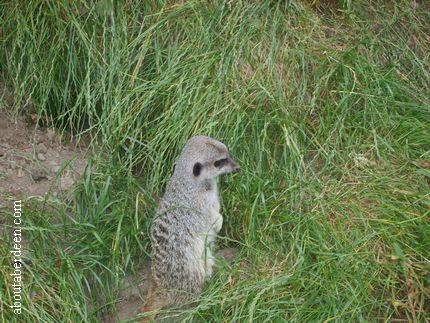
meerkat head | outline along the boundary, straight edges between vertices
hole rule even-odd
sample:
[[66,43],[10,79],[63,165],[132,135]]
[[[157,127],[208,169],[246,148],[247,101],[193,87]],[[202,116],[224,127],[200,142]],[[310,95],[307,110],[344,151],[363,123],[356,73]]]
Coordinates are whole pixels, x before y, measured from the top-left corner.
[[226,146],[221,142],[206,136],[196,136],[189,139],[184,148],[178,162],[177,167],[181,167],[184,170],[195,180],[203,181],[204,180],[213,179],[220,175],[239,171],[240,169],[239,165],[234,161]]

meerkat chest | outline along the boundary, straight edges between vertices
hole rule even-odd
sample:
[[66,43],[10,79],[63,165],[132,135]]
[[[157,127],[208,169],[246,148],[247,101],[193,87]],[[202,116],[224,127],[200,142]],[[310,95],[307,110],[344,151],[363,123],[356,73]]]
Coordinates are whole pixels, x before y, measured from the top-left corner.
[[207,204],[208,211],[216,213],[219,213],[220,209],[220,205],[219,198],[217,190],[213,189],[213,190],[207,192],[206,200]]
[[211,236],[212,235],[215,237],[222,227],[223,221],[222,215],[220,213],[220,204],[218,192],[215,185],[213,189],[207,192],[206,201],[206,206],[210,221],[209,222]]

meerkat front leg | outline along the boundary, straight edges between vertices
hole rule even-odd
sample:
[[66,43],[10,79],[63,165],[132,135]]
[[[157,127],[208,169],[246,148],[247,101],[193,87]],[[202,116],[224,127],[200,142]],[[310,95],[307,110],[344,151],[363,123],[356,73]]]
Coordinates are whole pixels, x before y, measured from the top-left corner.
[[217,214],[215,218],[215,220],[206,237],[204,261],[205,267],[206,278],[208,279],[212,276],[213,270],[212,268],[215,262],[215,260],[213,256],[213,250],[215,243],[215,241],[222,227],[223,221],[221,214],[217,212]]
[[214,222],[213,229],[216,233],[217,234],[219,233],[222,227],[223,223],[223,218],[222,216],[218,211]]

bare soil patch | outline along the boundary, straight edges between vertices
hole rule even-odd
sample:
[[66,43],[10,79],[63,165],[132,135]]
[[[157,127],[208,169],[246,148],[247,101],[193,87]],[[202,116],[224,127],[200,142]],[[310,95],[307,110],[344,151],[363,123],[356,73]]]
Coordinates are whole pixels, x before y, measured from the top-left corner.
[[21,116],[16,120],[9,117],[5,112],[0,110],[0,207],[6,207],[10,200],[21,199],[23,200],[30,197],[58,197],[63,193],[67,192],[83,173],[87,164],[85,157],[87,149],[84,144],[77,145],[73,140],[66,144],[57,133],[50,129],[43,129],[32,127],[26,124]]

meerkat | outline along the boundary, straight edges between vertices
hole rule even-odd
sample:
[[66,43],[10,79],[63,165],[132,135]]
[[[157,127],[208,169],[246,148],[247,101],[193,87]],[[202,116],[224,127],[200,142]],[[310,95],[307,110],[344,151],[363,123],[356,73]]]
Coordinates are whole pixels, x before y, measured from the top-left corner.
[[239,171],[240,167],[233,159],[226,146],[221,142],[206,136],[195,136],[188,140],[175,165],[174,172],[156,211],[156,216],[152,223],[150,231],[152,265],[152,286],[148,294],[147,300],[141,312],[148,312],[168,306],[182,304],[191,300],[202,292],[204,282],[212,276],[214,261],[212,251],[213,245],[223,223],[223,218],[220,212],[220,204],[216,178],[220,175]]

